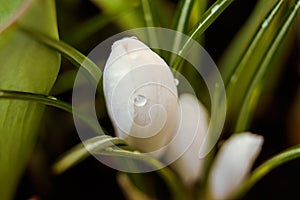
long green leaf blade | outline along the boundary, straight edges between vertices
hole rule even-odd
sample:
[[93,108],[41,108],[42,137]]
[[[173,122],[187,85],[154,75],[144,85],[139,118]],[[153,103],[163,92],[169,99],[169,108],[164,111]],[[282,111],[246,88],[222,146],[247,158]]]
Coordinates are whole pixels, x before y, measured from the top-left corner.
[[112,145],[125,145],[124,141],[118,138],[109,136],[108,135],[104,135],[102,136],[98,136],[87,140],[77,145],[64,154],[53,166],[53,171],[57,174],[59,174],[74,166],[85,159],[89,156],[90,156],[90,152],[99,151],[101,151]]
[[237,132],[241,131],[247,128],[247,127],[258,102],[258,97],[262,90],[265,75],[268,70],[271,66],[270,64],[280,45],[282,43],[296,18],[299,10],[300,5],[300,1],[298,1],[288,14],[283,24],[278,29],[276,36],[273,40],[261,63],[260,67],[257,72],[253,78],[245,96],[242,107],[240,112],[235,130]]
[[[192,9],[195,1],[193,0],[181,0],[179,4],[179,7],[176,12],[175,22],[173,26],[174,30],[175,30],[182,33],[186,33],[189,24],[189,20],[191,12]],[[178,52],[179,47],[180,49],[181,40],[178,34],[177,37],[174,38],[173,52]],[[175,55],[171,55],[169,62],[169,63],[173,63],[175,58]]]
[[197,40],[201,35],[218,17],[234,0],[218,0],[205,12],[203,16],[190,32],[188,35],[190,36],[188,40],[184,43],[182,47],[178,53],[178,55],[175,60],[174,63],[170,63],[170,66],[176,70],[176,71],[180,71],[181,65],[183,60],[180,56],[188,52],[188,49],[192,41],[193,40]]
[[0,6],[1,4],[0,11],[0,33],[3,31],[15,22],[26,10],[29,6],[32,1],[33,0],[16,0],[10,1],[4,0],[0,0]]
[[147,164],[158,169],[157,173],[165,180],[172,193],[172,199],[177,200],[186,199],[188,195],[187,195],[185,190],[184,190],[182,185],[178,179],[172,171],[159,161],[149,156],[144,155],[138,152],[134,152],[126,150],[118,149],[108,148],[103,151],[97,151],[93,152],[96,153],[103,155],[120,157],[125,158],[132,159],[145,162]]
[[5,90],[1,90],[0,88],[0,99],[8,99],[12,100],[13,99],[18,100],[31,101],[43,104],[50,106],[57,107],[55,108],[61,109],[70,113],[72,113],[72,106],[69,104],[59,100],[58,99],[54,97],[41,94],[32,93],[26,92],[17,91]]
[[240,187],[240,189],[234,194],[232,199],[237,199],[244,195],[250,188],[262,178],[269,173],[274,169],[288,162],[296,159],[300,157],[300,145],[297,145],[280,153],[272,158],[268,160],[255,169],[250,176]]
[[[262,47],[261,42],[264,38],[271,27],[272,22],[276,19],[277,14],[278,14],[282,4],[283,4],[283,1],[279,0],[270,11],[264,18],[256,32],[252,38],[251,42],[242,56],[229,81],[226,88],[226,93],[228,102],[229,112],[229,118],[234,120],[236,116],[240,107],[243,102],[243,95],[245,95],[247,88],[251,83],[251,78],[255,72],[256,69],[260,67],[259,62],[255,65],[250,61],[256,59],[260,59],[256,57],[258,49]],[[262,50],[267,51],[266,45]]]
[[[14,90],[45,94],[49,93],[56,79],[59,70],[60,60],[59,54],[53,51],[33,40],[25,34],[15,24],[1,33],[0,40],[0,60],[1,64],[0,71],[0,88],[7,90]],[[18,183],[19,178],[25,168],[28,159],[33,149],[40,120],[45,106],[30,102],[6,100],[1,100],[0,105],[0,177],[0,199],[6,200],[13,199],[15,189]],[[26,12],[18,22],[18,23],[54,38],[58,38],[58,34],[56,20],[55,6],[54,1],[44,1],[34,0]]]
[[[144,20],[147,27],[154,27],[156,26],[155,21],[153,16],[154,14],[153,9],[151,9],[151,6],[149,0],[140,0],[141,2],[142,7],[143,11]],[[149,41],[151,46],[153,45],[157,46],[158,44],[157,34],[152,34],[148,32],[147,35]]]
[[32,93],[26,92],[3,90],[0,89],[0,99],[20,100],[34,102],[57,108],[65,111],[75,115],[84,122],[92,128],[95,132],[96,133],[102,134],[103,133],[99,133],[98,124],[91,118],[78,111],[76,108],[72,108],[72,105],[69,104],[54,97],[41,94]]
[[261,26],[261,22],[265,19],[265,17],[272,8],[279,1],[275,0],[270,0],[266,1],[258,1],[251,15],[248,19],[246,23],[235,37],[233,41],[229,47],[225,52],[219,64],[222,76],[225,84],[227,84],[231,78],[233,72],[241,59],[241,58],[249,45],[257,29]]
[[231,77],[227,87],[227,96],[231,87],[236,83],[236,79],[238,79],[241,75],[245,67],[247,62],[251,57],[252,54],[255,50],[255,48],[259,43],[268,26],[268,24],[270,24],[276,15],[283,2],[284,1],[280,0],[274,7],[271,11],[270,13],[261,24],[260,28],[259,29],[253,38],[252,41],[248,47],[242,58]]
[[92,61],[87,57],[71,46],[67,44],[62,41],[54,39],[45,35],[37,33],[27,29],[23,29],[24,31],[30,35],[35,39],[39,41],[43,44],[52,48],[60,53],[64,56],[77,67],[83,67],[94,80],[97,84],[102,74],[102,73],[98,66]]
[[151,8],[149,0],[140,0],[141,2],[142,7],[144,16],[144,20],[147,27],[155,27],[155,22],[153,18],[153,12]]

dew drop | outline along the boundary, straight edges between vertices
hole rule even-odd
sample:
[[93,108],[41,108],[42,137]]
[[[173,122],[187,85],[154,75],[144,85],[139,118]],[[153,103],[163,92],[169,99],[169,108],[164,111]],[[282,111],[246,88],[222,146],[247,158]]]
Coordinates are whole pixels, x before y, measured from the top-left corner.
[[145,105],[147,102],[147,98],[145,96],[141,95],[137,95],[134,99],[134,105],[140,107],[145,106]]
[[179,84],[179,80],[178,79],[174,79],[174,82],[177,87]]
[[48,98],[56,101],[57,99],[58,101],[58,99],[52,96],[48,96]]
[[214,6],[211,10],[211,14],[215,13],[218,9],[219,9],[220,5],[218,5]]
[[139,39],[135,36],[133,36],[129,37],[129,38],[138,40]]
[[269,22],[268,20],[265,20],[262,25],[262,28],[266,28],[268,26]]

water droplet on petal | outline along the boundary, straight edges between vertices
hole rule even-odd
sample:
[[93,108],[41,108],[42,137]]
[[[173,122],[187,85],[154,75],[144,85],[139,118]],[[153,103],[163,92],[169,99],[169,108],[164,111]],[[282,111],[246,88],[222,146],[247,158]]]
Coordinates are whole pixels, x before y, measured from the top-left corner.
[[147,102],[147,98],[145,96],[141,95],[137,95],[134,99],[134,105],[140,107],[145,106]]
[[179,80],[178,79],[174,79],[174,82],[177,87],[179,84]]

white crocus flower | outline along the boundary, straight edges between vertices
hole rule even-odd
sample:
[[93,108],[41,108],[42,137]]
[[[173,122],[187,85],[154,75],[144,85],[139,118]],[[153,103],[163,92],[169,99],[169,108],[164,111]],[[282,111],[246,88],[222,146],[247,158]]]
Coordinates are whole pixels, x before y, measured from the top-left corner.
[[249,172],[256,158],[260,152],[263,142],[263,138],[264,137],[246,132],[231,136],[222,146],[215,159],[212,168],[210,175],[209,180],[210,191],[213,199],[222,200],[228,199],[233,193],[241,184],[245,179]]
[[175,133],[177,128],[178,114],[177,90],[174,78],[172,73],[165,61],[155,53],[147,46],[135,38],[124,38],[117,41],[113,44],[111,53],[107,61],[104,71],[103,79],[104,91],[108,113],[114,126],[117,136],[125,140],[130,145],[143,152],[152,152],[152,155],[157,156],[162,155],[163,151],[160,151],[172,138]]
[[165,156],[167,160],[173,158],[181,152],[185,152],[179,159],[174,162],[171,166],[178,174],[186,186],[190,187],[199,180],[202,174],[202,170],[204,163],[204,159],[199,159],[199,153],[200,147],[206,134],[208,127],[208,113],[206,109],[198,100],[194,95],[190,94],[181,94],[179,100],[181,111],[181,121],[176,138],[171,144],[167,151],[166,156]]
[[[191,187],[196,182],[200,179],[202,174],[204,165],[206,160],[199,158],[199,152],[201,145],[206,145],[202,143],[208,129],[208,114],[206,108],[200,103],[196,97],[190,94],[182,94],[179,99],[181,110],[181,115],[182,121],[179,128],[177,141],[176,139],[169,148],[166,155],[166,159],[171,158],[178,152],[184,151],[184,154],[177,160],[171,166],[179,175],[183,182],[187,187]],[[210,187],[213,199],[227,199],[238,187],[243,181],[250,170],[261,149],[264,137],[246,132],[231,136],[222,146],[214,162],[209,178]],[[189,141],[193,141],[191,145],[188,145]]]
[[[114,126],[117,136],[125,140],[128,144],[137,149],[144,152],[149,152],[158,157],[164,154],[164,159],[168,163],[176,158],[183,153],[181,157],[174,162],[171,166],[177,173],[187,187],[192,186],[201,176],[204,160],[199,159],[199,152],[205,136],[208,128],[208,115],[204,106],[200,103],[196,97],[190,94],[182,94],[178,100],[177,90],[173,75],[168,66],[164,61],[147,46],[135,38],[125,38],[118,41],[113,44],[111,53],[105,67],[103,80],[104,90],[108,112]],[[227,199],[236,190],[246,177],[261,149],[263,141],[263,137],[249,133],[240,133],[229,138],[222,146],[216,157],[209,175],[209,188],[213,199]],[[166,151],[155,152],[155,150],[165,149],[164,146],[168,146]]]

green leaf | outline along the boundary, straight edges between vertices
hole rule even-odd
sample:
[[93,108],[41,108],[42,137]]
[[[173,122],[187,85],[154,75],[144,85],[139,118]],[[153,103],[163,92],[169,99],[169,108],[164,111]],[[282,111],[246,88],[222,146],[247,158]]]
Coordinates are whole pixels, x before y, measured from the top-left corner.
[[126,150],[120,149],[107,148],[102,151],[94,151],[93,153],[97,154],[97,153],[102,155],[119,157],[124,158],[130,160],[136,160],[144,162],[144,163],[149,165],[158,169],[160,169],[156,172],[161,176],[168,186],[172,194],[172,199],[176,200],[187,199],[190,195],[186,193],[186,192],[182,184],[179,180],[177,176],[167,167],[164,166],[164,164],[150,156],[147,156],[138,152],[134,151],[134,152]]
[[191,11],[194,5],[195,0],[181,0],[179,6],[179,7],[176,12],[175,20],[173,28],[174,28],[174,30],[184,33],[186,32],[188,27]]
[[[52,87],[59,71],[60,59],[59,55],[46,47],[33,40],[21,31],[17,25],[14,25],[2,32],[0,38],[0,60],[1,64],[0,71],[0,88],[7,90],[14,90],[38,93],[44,94],[48,94]],[[0,178],[0,199],[7,200],[12,198],[19,179],[26,165],[28,159],[33,149],[41,117],[43,113],[44,107],[35,103],[29,102],[9,100],[1,100],[0,107]],[[35,30],[56,38],[58,37],[54,1],[44,1],[34,0],[31,5],[18,23]]]
[[[177,10],[173,27],[174,29],[175,30],[182,33],[186,33],[188,28],[191,11],[194,5],[195,0],[181,0],[179,4],[179,6]],[[178,34],[177,37],[174,38],[174,43],[172,51],[175,52],[179,52],[180,45],[182,41],[181,40],[181,39]],[[171,55],[171,56],[168,63],[173,63],[175,58],[175,55]]]
[[150,4],[149,0],[140,0],[141,2],[142,7],[143,11],[144,20],[147,27],[155,27],[155,23],[153,17],[153,11]]
[[189,23],[190,23],[188,28],[190,28],[200,20],[205,11],[207,7],[208,1],[206,0],[202,0],[200,1],[195,1],[195,2],[192,9],[190,14],[190,18]]
[[26,92],[15,91],[3,90],[0,89],[0,99],[21,100],[35,102],[60,109],[75,115],[84,122],[88,125],[97,133],[102,134],[100,133],[99,132],[98,125],[97,121],[94,120],[90,117],[85,115],[75,108],[72,108],[72,105],[69,104],[54,97],[41,94],[32,93]]
[[188,40],[185,42],[178,53],[178,55],[175,60],[174,63],[170,63],[170,66],[176,70],[174,71],[181,71],[181,67],[183,60],[180,56],[188,53],[190,44],[191,44],[192,40],[197,40],[201,35],[218,17],[233,1],[234,0],[218,0],[205,12],[199,21],[188,34],[190,36]]
[[258,1],[258,2],[249,18],[246,23],[235,37],[233,41],[229,47],[225,52],[219,64],[222,76],[225,84],[228,83],[234,70],[244,53],[247,49],[253,38],[253,36],[256,32],[267,14],[278,1],[276,0],[270,0],[266,1]]
[[237,199],[241,197],[256,183],[262,178],[274,169],[288,162],[296,159],[300,157],[300,145],[297,145],[282,152],[262,164],[253,171],[249,178],[246,179],[244,183],[240,186],[239,190],[237,190],[232,199]]
[[[231,76],[231,77],[227,84],[226,92],[228,103],[229,115],[227,116],[231,119],[234,119],[239,111],[240,107],[243,102],[243,97],[247,91],[248,84],[251,84],[251,78],[255,73],[256,69],[260,68],[259,62],[262,58],[261,59],[262,55],[257,56],[257,51],[260,51],[262,54],[268,50],[267,47],[269,46],[262,46],[262,42],[265,38],[268,31],[273,28],[272,25],[277,16],[279,12],[278,12],[284,2],[280,0],[274,6],[261,22],[256,32],[252,38],[251,43],[247,47],[245,51]],[[274,32],[272,36],[274,38]],[[252,61],[255,60],[255,63]]]
[[140,190],[130,179],[131,178],[127,176],[129,175],[124,173],[121,173],[117,174],[117,180],[123,192],[126,197],[126,199],[135,200],[153,200],[155,199],[149,196],[145,193]]
[[67,44],[62,41],[49,37],[46,35],[34,32],[28,29],[22,29],[33,38],[39,41],[43,44],[59,52],[77,67],[79,68],[82,67],[93,79],[97,84],[100,79],[102,75],[102,73],[98,66],[92,61],[87,57],[71,46]]
[[[149,0],[140,0],[141,2],[142,7],[143,11],[144,20],[147,27],[155,27],[156,25],[153,16],[155,14],[152,8],[151,7]],[[150,46],[154,45],[157,46],[158,46],[158,43],[157,34],[152,34],[148,32],[147,35],[149,43],[150,41]]]
[[0,0],[0,6],[1,4],[0,11],[0,33],[14,23],[26,10],[29,6],[32,1],[33,0],[9,0],[11,1],[5,0]]
[[235,132],[239,132],[246,129],[252,117],[254,111],[258,102],[262,89],[265,84],[266,80],[265,76],[272,66],[270,63],[274,58],[279,48],[283,41],[286,37],[297,16],[299,9],[300,5],[300,1],[298,1],[293,8],[291,8],[285,19],[283,23],[277,30],[274,35],[275,35],[269,47],[267,49],[269,50],[264,54],[264,58],[258,66],[259,66],[255,75],[251,80],[250,84],[247,90],[245,97],[244,97],[242,106],[239,113],[238,120],[236,125]]
[[144,155],[136,151],[130,151],[123,149],[119,149],[109,148],[113,145],[123,145],[123,148],[129,148],[124,141],[116,137],[112,137],[107,135],[99,136],[87,140],[77,145],[62,155],[60,159],[53,165],[53,169],[55,173],[59,174],[70,168],[74,166],[88,157],[90,153],[123,158],[139,160],[159,169],[157,173],[162,176],[168,185],[173,195],[173,199],[182,199],[186,196],[183,187],[173,172],[157,160],[149,156]]
[[65,102],[61,101],[54,97],[41,94],[32,93],[26,92],[15,91],[7,90],[1,90],[0,88],[0,99],[20,100],[29,101],[40,103],[46,105],[55,107],[59,109],[61,109],[70,113],[72,113],[72,106],[69,104]]
[[98,136],[85,141],[84,142],[77,145],[71,149],[63,155],[61,157],[53,166],[53,171],[57,174],[59,174],[74,166],[85,159],[89,156],[90,156],[90,152],[99,151],[101,151],[112,145],[112,144],[117,145],[125,145],[124,141],[116,137],[112,137],[107,135],[102,135],[104,136]]

